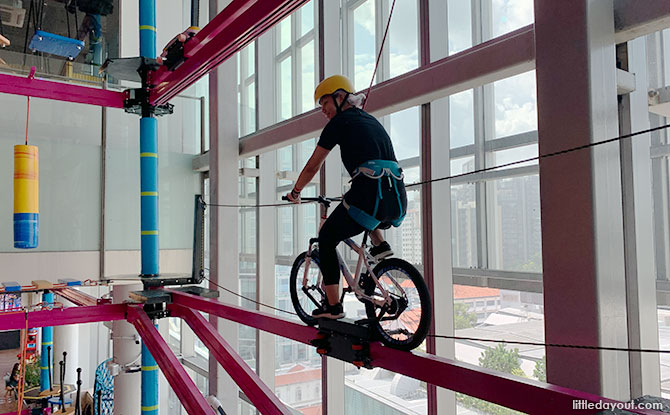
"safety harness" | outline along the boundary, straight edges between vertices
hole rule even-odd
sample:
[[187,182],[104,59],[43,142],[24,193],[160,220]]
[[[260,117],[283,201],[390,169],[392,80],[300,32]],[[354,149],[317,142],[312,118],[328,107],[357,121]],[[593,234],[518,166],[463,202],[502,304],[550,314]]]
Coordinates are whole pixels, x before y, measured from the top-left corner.
[[375,218],[378,210],[380,200],[383,199],[382,188],[383,179],[387,178],[389,183],[389,187],[393,187],[395,191],[397,200],[400,210],[400,217],[390,223],[395,227],[399,227],[404,218],[406,213],[403,208],[399,191],[398,192],[397,181],[402,180],[405,176],[397,162],[388,160],[371,160],[363,163],[352,172],[352,180],[361,175],[373,180],[377,180],[378,189],[374,209],[371,215],[355,206],[351,205],[344,200],[343,204],[352,219],[365,228],[371,231],[377,228],[382,222]]

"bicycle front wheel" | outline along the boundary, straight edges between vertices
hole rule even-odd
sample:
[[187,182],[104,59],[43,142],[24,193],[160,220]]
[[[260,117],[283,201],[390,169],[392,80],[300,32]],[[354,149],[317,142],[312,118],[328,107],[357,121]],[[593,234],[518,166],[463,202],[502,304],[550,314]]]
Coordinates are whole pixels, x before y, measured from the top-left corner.
[[[391,305],[376,305],[369,301],[365,301],[366,313],[372,324],[380,334],[383,343],[391,347],[402,350],[411,350],[421,345],[428,332],[432,316],[432,308],[430,294],[423,278],[417,269],[409,263],[399,258],[392,258],[380,262],[373,270],[380,284],[389,294],[391,298]],[[383,294],[377,285],[372,296],[377,299],[383,299]]]
[[320,266],[318,251],[313,250],[311,254],[311,259],[308,269],[307,278],[305,281],[305,268],[307,251],[302,253],[295,260],[291,270],[289,285],[291,299],[295,310],[298,316],[302,321],[311,326],[315,325],[317,321],[311,314],[326,298]]

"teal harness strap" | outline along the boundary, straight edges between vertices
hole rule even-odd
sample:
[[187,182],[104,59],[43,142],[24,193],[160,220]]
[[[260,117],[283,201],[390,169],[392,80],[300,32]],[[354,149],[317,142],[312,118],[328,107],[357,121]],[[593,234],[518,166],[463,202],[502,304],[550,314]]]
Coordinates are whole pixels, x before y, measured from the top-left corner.
[[[388,160],[371,160],[365,162],[355,169],[352,175],[352,180],[360,174],[372,179],[377,180],[378,186],[378,193],[375,202],[374,210],[371,215],[356,207],[348,204],[345,200],[343,203],[349,214],[358,224],[371,231],[377,228],[382,223],[375,218],[378,211],[380,199],[383,199],[382,186],[382,179],[387,176],[394,189],[400,210],[400,217],[392,222],[393,227],[399,227],[404,218],[406,213],[403,208],[396,181],[402,180],[404,176],[400,167],[397,162]],[[392,178],[397,180],[391,180]]]

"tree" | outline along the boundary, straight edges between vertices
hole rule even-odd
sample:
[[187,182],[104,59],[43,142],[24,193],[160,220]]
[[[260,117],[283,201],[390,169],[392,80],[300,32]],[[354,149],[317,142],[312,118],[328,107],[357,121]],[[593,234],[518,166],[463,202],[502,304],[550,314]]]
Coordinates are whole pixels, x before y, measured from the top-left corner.
[[525,377],[525,373],[521,370],[519,353],[517,348],[507,351],[505,343],[500,343],[494,348],[489,348],[483,352],[479,360],[480,366],[511,374],[518,376]]
[[476,313],[468,311],[468,306],[463,303],[454,303],[454,325],[455,329],[462,329],[469,328],[473,327],[475,322],[477,321],[477,317]]
[[535,367],[533,372],[533,376],[539,380],[543,382],[546,382],[546,354],[540,361],[536,362]]
[[[525,374],[521,368],[518,349],[507,350],[504,343],[500,343],[494,348],[489,348],[483,352],[479,360],[480,366],[519,376],[525,377]],[[521,413],[492,403],[462,394],[456,393],[456,400],[465,406],[490,415],[516,415]]]

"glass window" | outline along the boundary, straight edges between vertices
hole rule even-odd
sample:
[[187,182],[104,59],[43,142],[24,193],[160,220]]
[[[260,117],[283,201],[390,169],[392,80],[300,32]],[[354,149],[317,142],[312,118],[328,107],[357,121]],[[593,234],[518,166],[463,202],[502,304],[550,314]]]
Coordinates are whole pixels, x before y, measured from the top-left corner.
[[279,40],[275,53],[276,58],[275,65],[278,87],[278,103],[277,116],[279,121],[290,118],[298,113],[314,109],[313,94],[317,79],[317,64],[315,23],[315,12],[313,2],[309,2],[296,12],[284,20],[275,29]]
[[472,47],[472,6],[470,0],[448,0],[448,33],[449,47],[448,45],[449,54],[453,54]]
[[315,64],[315,42],[312,40],[300,49],[300,61],[302,66],[301,101],[301,112],[309,111],[315,107],[314,98],[314,92],[316,79]]
[[509,271],[542,272],[541,257],[540,202],[539,195],[539,175],[533,175],[495,180],[487,183],[487,190],[490,197],[490,215],[492,219],[489,228],[489,242],[492,247],[489,251],[489,267]]
[[279,23],[278,28],[279,28],[278,32],[279,46],[279,52],[283,51],[289,47],[291,43],[291,18],[287,17]]
[[495,138],[504,137],[534,130],[537,130],[536,87],[535,71],[531,71],[519,75],[501,80],[494,83],[495,125]]
[[530,24],[534,23],[534,5],[533,0],[491,0],[493,20],[493,37],[497,37]]
[[455,148],[474,144],[474,98],[473,90],[467,90],[449,97],[449,116],[450,148]]
[[[413,165],[418,165],[418,159],[420,152],[420,132],[419,107],[412,107],[405,110],[397,112],[389,116],[387,129],[391,138],[397,160],[401,162],[413,158],[417,158]],[[405,183],[412,183],[406,179]]]
[[474,171],[474,156],[468,156],[456,159],[452,159],[450,165],[451,171],[451,175],[456,175],[468,173]]
[[314,2],[310,1],[303,6],[300,10],[300,35],[301,37],[305,35],[314,28],[314,12],[315,14],[314,6]]
[[462,185],[455,185],[451,187],[452,259],[454,267],[467,268],[476,267],[478,263],[477,236],[477,214],[474,184],[464,184]]
[[176,353],[181,353],[181,318],[174,318],[170,317],[172,318],[168,318],[169,336],[169,340],[168,342],[171,349]]
[[373,73],[376,58],[375,37],[375,9],[373,0],[367,0],[353,10],[353,34],[354,38],[353,43],[353,75],[354,87],[358,91],[368,87]]
[[[511,163],[515,163],[522,160],[526,160],[534,158],[538,156],[538,144],[533,144],[529,145],[508,149],[493,152],[489,154],[489,161],[486,166],[502,166]],[[521,167],[538,164],[538,160],[531,160],[522,163],[514,164],[505,167],[501,167],[499,170],[518,168]]]
[[[398,1],[395,5],[387,37],[388,46],[390,53],[390,63],[389,65],[391,78],[405,73],[417,68],[419,64],[418,47],[418,1]],[[383,25],[386,26],[386,20]]]
[[292,107],[292,78],[291,57],[289,56],[279,63],[279,83],[280,101],[280,105],[278,109],[279,117],[280,121],[290,118],[293,114]]

